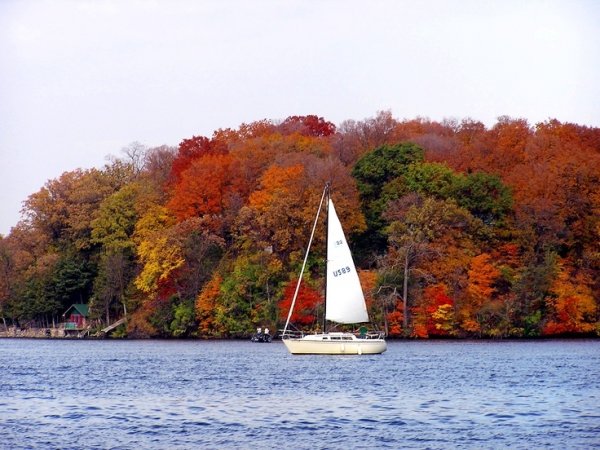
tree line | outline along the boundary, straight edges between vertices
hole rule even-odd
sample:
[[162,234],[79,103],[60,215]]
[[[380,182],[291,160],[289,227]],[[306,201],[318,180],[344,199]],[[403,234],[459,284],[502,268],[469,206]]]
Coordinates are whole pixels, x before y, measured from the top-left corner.
[[[433,121],[427,119],[397,120],[387,111],[362,121],[348,120],[337,126],[315,115],[289,117],[282,121],[263,120],[182,140],[177,147],[148,148],[136,142],[100,169],[78,169],[64,173],[25,199],[21,221],[5,236],[0,236],[0,312],[4,326],[49,326],[61,322],[63,312],[74,303],[88,303],[92,320],[99,328],[127,315],[127,325],[119,334],[135,337],[246,337],[259,325],[276,329],[286,318],[317,205],[325,182],[331,182],[334,201],[355,256],[373,323],[394,337],[513,337],[600,334],[600,129],[550,119],[532,126],[524,119],[500,117],[490,129],[474,119]],[[324,230],[319,227],[292,321],[297,327],[316,328],[321,321],[324,259]]]

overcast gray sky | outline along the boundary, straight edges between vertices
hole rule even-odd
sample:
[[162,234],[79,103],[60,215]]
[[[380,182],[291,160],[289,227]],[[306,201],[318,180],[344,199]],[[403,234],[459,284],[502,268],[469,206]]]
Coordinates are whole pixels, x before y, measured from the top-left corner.
[[0,234],[5,234],[17,223],[22,202],[49,181],[70,170],[103,166],[107,154],[120,155],[120,149],[137,140],[148,147],[178,144],[182,139],[261,119],[279,120],[291,115],[317,114],[338,125],[346,119],[362,120],[388,109],[396,119],[424,116],[436,120],[471,117],[491,126],[499,115],[526,118],[533,124],[550,118],[600,127],[600,1],[452,0],[245,0],[138,0],[0,0]]

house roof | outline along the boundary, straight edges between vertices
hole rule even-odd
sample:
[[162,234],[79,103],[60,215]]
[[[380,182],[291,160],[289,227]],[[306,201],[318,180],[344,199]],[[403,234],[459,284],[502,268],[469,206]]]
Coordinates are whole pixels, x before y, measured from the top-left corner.
[[62,316],[66,316],[73,308],[76,312],[85,317],[89,316],[89,308],[87,304],[72,304],[65,312]]

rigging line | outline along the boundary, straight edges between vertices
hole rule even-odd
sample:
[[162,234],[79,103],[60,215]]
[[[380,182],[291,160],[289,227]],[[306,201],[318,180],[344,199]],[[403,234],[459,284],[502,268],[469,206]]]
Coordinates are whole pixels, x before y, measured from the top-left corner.
[[329,183],[324,188],[317,213],[313,225],[311,234],[305,255],[302,267],[298,281],[296,287],[285,325],[283,331],[283,335],[285,335],[287,329],[291,318],[292,313],[294,309],[302,279],[303,274],[307,261],[310,249],[314,236],[318,220],[325,196],[329,188]]

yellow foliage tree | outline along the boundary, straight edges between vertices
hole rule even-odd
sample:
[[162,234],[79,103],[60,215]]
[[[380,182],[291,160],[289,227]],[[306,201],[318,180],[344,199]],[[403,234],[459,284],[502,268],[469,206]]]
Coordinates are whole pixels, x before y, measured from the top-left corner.
[[169,228],[175,224],[175,219],[162,205],[152,208],[138,221],[134,235],[134,239],[137,245],[137,254],[142,264],[142,269],[135,281],[136,287],[142,291],[148,293],[157,291],[160,281],[165,281],[174,270],[182,266],[185,262],[180,247],[169,232]]

